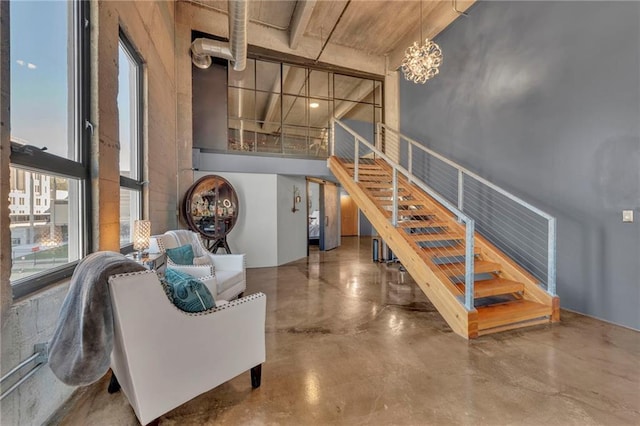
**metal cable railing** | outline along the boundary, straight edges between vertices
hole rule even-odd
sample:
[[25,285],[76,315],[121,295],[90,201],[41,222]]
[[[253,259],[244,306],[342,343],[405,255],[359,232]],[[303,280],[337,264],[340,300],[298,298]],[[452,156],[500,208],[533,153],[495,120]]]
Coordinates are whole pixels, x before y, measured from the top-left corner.
[[[408,234],[408,238],[414,241],[427,252],[438,270],[454,291],[460,292],[460,300],[468,311],[474,309],[474,247],[475,229],[474,220],[461,211],[452,203],[423,181],[339,120],[333,119],[332,124],[330,154],[338,158],[344,166],[352,171],[353,181],[362,183],[372,197],[388,216],[391,224],[395,227],[404,229]],[[421,198],[417,195],[409,195],[408,183],[413,183],[443,207],[436,206],[428,197]],[[442,207],[447,211],[446,218],[438,218],[437,214]],[[464,294],[460,286],[464,283]],[[457,222],[450,217],[456,217]]]
[[376,143],[385,147],[385,154],[398,159],[399,165],[418,178],[463,212],[474,219],[477,231],[534,276],[550,295],[556,296],[556,219],[548,214],[454,162],[427,148],[422,144],[378,122]]

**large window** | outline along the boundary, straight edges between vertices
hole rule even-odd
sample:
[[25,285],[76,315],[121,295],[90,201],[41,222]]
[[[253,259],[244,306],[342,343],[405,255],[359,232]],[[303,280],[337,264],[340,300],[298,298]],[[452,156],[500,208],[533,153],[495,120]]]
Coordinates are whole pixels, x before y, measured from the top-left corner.
[[141,60],[126,37],[121,33],[119,45],[118,103],[119,125],[120,157],[119,161],[120,169],[120,246],[131,245],[134,221],[142,218],[142,178],[143,174],[142,165],[142,120],[141,116],[142,108],[142,97],[141,93],[142,85]]
[[331,117],[364,123],[364,135],[374,137],[375,123],[382,120],[382,83],[376,80],[354,77],[331,72],[277,62],[249,59],[244,72],[235,72],[230,66],[228,73],[228,150],[311,157],[326,157],[328,153],[329,129]]
[[372,78],[354,76],[326,70],[263,59],[248,59],[245,70],[237,73],[224,61],[214,60],[212,66],[207,69],[193,68],[193,147],[209,151],[230,151],[265,155],[326,158],[328,151],[331,117],[349,122],[363,135],[372,140],[375,134],[375,123],[383,120],[383,92],[382,81]]
[[88,83],[87,50],[88,28],[83,25],[87,12],[88,2],[41,2],[17,1],[10,4],[11,141],[10,202],[12,257],[11,283],[17,298],[50,283],[71,274],[76,261],[86,254],[90,240],[88,218],[88,150],[91,125],[88,121],[86,96]]

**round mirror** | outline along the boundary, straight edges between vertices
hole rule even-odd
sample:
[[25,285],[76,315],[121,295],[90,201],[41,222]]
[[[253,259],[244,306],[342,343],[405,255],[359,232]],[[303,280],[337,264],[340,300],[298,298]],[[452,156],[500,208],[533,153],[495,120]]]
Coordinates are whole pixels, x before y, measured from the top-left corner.
[[229,252],[226,243],[226,236],[235,225],[238,215],[238,198],[234,189],[226,179],[215,175],[209,175],[201,178],[190,187],[185,196],[183,213],[190,229],[200,234],[205,240],[216,240],[208,248],[215,248],[218,243]]

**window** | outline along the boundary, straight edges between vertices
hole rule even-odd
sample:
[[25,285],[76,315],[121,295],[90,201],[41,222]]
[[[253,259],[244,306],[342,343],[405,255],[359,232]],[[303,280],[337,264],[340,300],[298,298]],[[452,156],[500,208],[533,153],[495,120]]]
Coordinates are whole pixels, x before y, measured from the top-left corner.
[[[330,121],[332,117],[361,122],[361,129],[367,130],[363,133],[373,141],[375,123],[382,120],[382,82],[289,64],[255,59],[249,59],[245,70],[240,73],[228,67],[228,151],[237,151],[268,153],[287,156],[318,157],[327,157]],[[194,140],[206,140],[206,135],[194,135]]]
[[88,151],[90,135],[84,123],[88,116],[86,97],[88,93],[88,28],[81,24],[88,15],[88,2],[12,2],[10,10],[10,39],[11,109],[10,226],[12,245],[12,267],[10,279],[15,297],[20,297],[71,274],[77,260],[87,253],[90,239],[88,217],[89,184]]
[[142,61],[127,38],[121,32],[119,46],[119,69],[118,80],[119,88],[117,101],[118,107],[119,121],[120,159],[120,246],[124,247],[132,243],[134,221],[142,218],[142,190],[143,186],[142,153],[142,75],[141,71]]

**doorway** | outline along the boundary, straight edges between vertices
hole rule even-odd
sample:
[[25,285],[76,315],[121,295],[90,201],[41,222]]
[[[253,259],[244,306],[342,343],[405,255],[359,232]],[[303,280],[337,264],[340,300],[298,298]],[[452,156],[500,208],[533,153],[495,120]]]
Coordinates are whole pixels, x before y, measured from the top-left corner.
[[330,250],[339,246],[341,233],[340,199],[339,188],[335,183],[315,178],[307,177],[307,192],[308,238],[308,254],[310,246],[317,245],[321,251]]

